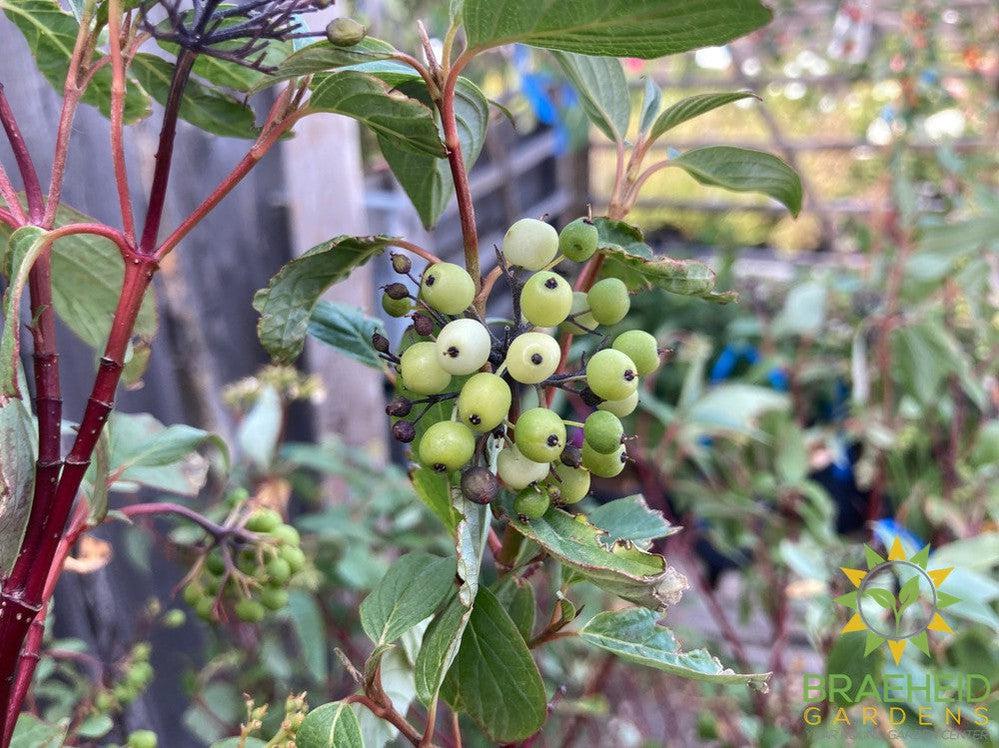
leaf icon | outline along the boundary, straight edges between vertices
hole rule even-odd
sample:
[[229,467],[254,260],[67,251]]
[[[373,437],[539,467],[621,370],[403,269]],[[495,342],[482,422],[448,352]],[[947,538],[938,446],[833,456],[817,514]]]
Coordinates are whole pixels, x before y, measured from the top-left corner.
[[864,596],[869,597],[875,601],[878,605],[886,610],[895,611],[895,597],[889,590],[881,588],[872,587],[864,590]]
[[902,585],[900,590],[898,600],[899,601],[898,610],[899,616],[908,607],[917,601],[919,594],[920,580],[919,576],[914,576]]

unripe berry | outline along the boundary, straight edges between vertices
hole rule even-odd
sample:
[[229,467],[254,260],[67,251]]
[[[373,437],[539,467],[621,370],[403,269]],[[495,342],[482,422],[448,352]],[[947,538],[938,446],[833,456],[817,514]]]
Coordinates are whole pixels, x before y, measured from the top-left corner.
[[653,372],[660,366],[661,360],[657,342],[654,336],[643,330],[630,330],[619,335],[615,338],[612,347],[628,355],[636,365],[637,373],[641,376],[645,376]]
[[196,615],[204,620],[209,621],[214,619],[215,600],[212,597],[200,597],[193,606]]
[[487,362],[491,348],[491,339],[488,331],[484,325],[475,319],[456,319],[444,326],[437,338],[436,347],[438,364],[451,375],[467,375],[479,369]]
[[256,623],[260,621],[264,618],[266,612],[264,606],[258,601],[251,598],[245,598],[238,601],[234,607],[234,611],[238,619],[247,623]]
[[397,395],[388,402],[385,408],[386,414],[392,417],[404,417],[410,413],[412,408],[412,402],[407,398]]
[[381,299],[381,304],[384,311],[390,316],[396,318],[404,317],[412,311],[413,307],[413,302],[410,298],[394,299],[383,293]]
[[625,318],[630,308],[630,298],[626,285],[619,278],[606,278],[595,283],[587,295],[590,311],[594,319],[601,325],[613,325]]
[[253,511],[247,520],[245,528],[253,532],[267,533],[279,526],[282,522],[282,517],[277,511],[267,508],[260,508]]
[[622,472],[626,463],[626,453],[623,445],[609,454],[602,454],[596,451],[585,442],[582,449],[583,466],[593,474],[605,478],[613,478]]
[[271,537],[280,544],[294,547],[298,547],[300,543],[300,536],[297,530],[293,527],[287,524],[283,524],[270,533]]
[[138,730],[131,733],[127,738],[126,748],[157,748],[158,740],[156,733],[149,730]]
[[515,442],[522,455],[535,462],[546,463],[558,459],[566,444],[566,431],[565,424],[557,413],[546,408],[537,407],[523,412],[517,421],[515,429]]
[[414,392],[425,395],[441,393],[450,384],[451,375],[440,366],[437,356],[437,350],[434,343],[427,341],[413,343],[402,355],[399,367],[399,372],[405,387]]
[[412,317],[414,329],[419,336],[426,337],[432,335],[434,327],[433,321],[428,317],[422,314],[414,313]]
[[639,394],[637,390],[627,398],[616,400],[606,400],[597,404],[598,409],[604,411],[608,411],[621,418],[631,414],[636,409],[639,399]]
[[500,450],[497,459],[497,470],[498,476],[505,486],[513,490],[523,489],[532,483],[543,480],[548,474],[550,466],[546,463],[538,463],[530,460],[521,454],[517,447],[514,445]]
[[573,292],[567,281],[557,274],[549,271],[541,271],[531,276],[524,285],[520,296],[521,309],[528,322],[539,327],[551,327],[563,323],[570,312],[573,299]]
[[205,568],[212,576],[220,576],[224,573],[226,568],[224,560],[220,551],[216,548],[211,551],[205,558]]
[[491,373],[481,372],[470,377],[462,387],[457,400],[458,415],[459,419],[477,431],[484,433],[491,431],[503,422],[509,411],[512,401],[512,395],[509,385],[499,376]]
[[306,566],[306,558],[304,553],[299,547],[284,546],[279,551],[279,556],[286,561],[289,565],[293,574],[300,572]]
[[475,438],[473,432],[461,422],[441,421],[430,426],[424,433],[419,446],[419,455],[421,463],[439,472],[447,472],[455,470],[469,462],[475,450]]
[[623,427],[618,417],[607,411],[598,410],[588,416],[584,425],[584,433],[585,441],[596,451],[602,454],[608,454],[615,451],[620,447],[624,433]]
[[258,597],[261,604],[268,610],[275,611],[282,609],[286,606],[289,598],[288,592],[282,588],[269,586],[265,586],[260,592]]
[[529,487],[520,491],[515,498],[513,505],[514,512],[520,517],[527,520],[533,520],[538,519],[543,516],[550,506],[550,497],[546,491],[541,491],[533,487]]
[[278,556],[267,563],[265,569],[267,579],[272,582],[279,585],[286,583],[291,578],[291,568],[287,561]]
[[384,353],[388,352],[390,347],[390,341],[383,335],[377,332],[372,334],[372,346],[377,352]]
[[574,504],[583,499],[589,491],[591,479],[589,471],[579,467],[571,467],[558,463],[554,463],[553,468],[558,480],[551,480],[551,485],[558,488],[560,495],[559,501],[564,504]]
[[462,492],[465,498],[474,503],[482,505],[489,504],[496,496],[498,489],[497,477],[486,468],[481,466],[476,466],[465,470],[462,474],[460,483]]
[[384,293],[392,299],[397,300],[407,299],[409,296],[409,290],[406,285],[397,282],[397,283],[388,284],[384,289]]
[[412,268],[412,262],[409,257],[398,253],[391,253],[391,264],[394,271],[399,274],[404,275],[410,272]]
[[576,262],[585,262],[598,250],[599,236],[596,226],[586,218],[578,218],[566,225],[562,230],[559,236],[559,251],[567,258]]
[[510,375],[519,382],[526,384],[538,384],[554,374],[558,367],[561,353],[558,341],[550,335],[537,332],[527,332],[516,337],[510,344],[505,361]]
[[451,263],[440,262],[432,264],[425,269],[421,282],[420,297],[432,308],[449,315],[461,314],[473,303],[475,292],[475,285],[470,275],[463,268]]
[[191,582],[186,585],[182,591],[182,598],[190,607],[195,607],[204,596],[204,591],[198,584]]
[[162,624],[165,628],[172,629],[178,628],[184,625],[186,621],[186,615],[183,610],[177,609],[171,609],[162,617]]
[[363,25],[352,19],[344,17],[340,17],[332,20],[326,27],[326,37],[331,44],[341,47],[351,47],[361,42],[366,37],[366,31]]
[[552,226],[538,219],[525,218],[514,223],[507,231],[503,240],[502,251],[509,264],[522,267],[529,270],[540,270],[554,259],[558,251],[558,234]]
[[401,420],[394,423],[391,429],[393,438],[401,443],[409,443],[413,441],[415,437],[415,426],[410,422]]
[[586,369],[587,386],[599,397],[609,400],[620,400],[628,397],[637,390],[639,379],[634,362],[625,354],[614,349],[603,349],[594,354],[587,362]]

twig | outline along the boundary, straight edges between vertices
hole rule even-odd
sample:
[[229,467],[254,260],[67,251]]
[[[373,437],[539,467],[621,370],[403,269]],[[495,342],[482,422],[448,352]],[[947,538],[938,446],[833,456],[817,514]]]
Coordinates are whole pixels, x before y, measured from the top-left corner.
[[125,64],[122,56],[120,42],[120,0],[109,0],[108,11],[108,24],[110,55],[112,67],[110,130],[112,158],[117,192],[124,233],[130,243],[135,243],[135,229],[125,157],[123,132],[124,124],[124,107],[126,91],[125,72]]

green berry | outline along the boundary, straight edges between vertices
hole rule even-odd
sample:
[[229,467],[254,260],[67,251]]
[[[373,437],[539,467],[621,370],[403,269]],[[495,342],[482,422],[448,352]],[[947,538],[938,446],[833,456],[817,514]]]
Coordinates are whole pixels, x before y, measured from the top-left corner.
[[221,587],[222,577],[209,574],[203,574],[199,580],[205,594],[213,597],[216,596]]
[[212,576],[221,576],[226,570],[225,562],[222,556],[221,551],[216,548],[209,553],[205,558],[205,568]]
[[602,325],[612,325],[621,321],[627,314],[630,308],[630,298],[627,287],[619,278],[606,278],[595,283],[587,295],[590,311],[595,320]]
[[559,236],[559,251],[567,258],[576,262],[583,262],[587,260],[596,252],[599,241],[598,229],[592,222],[585,218],[578,218],[565,226]]
[[543,516],[548,509],[550,504],[550,497],[546,491],[541,491],[531,486],[520,491],[514,499],[513,508],[514,512],[520,517],[530,520],[538,519]]
[[182,592],[182,598],[187,604],[193,608],[197,606],[198,602],[205,596],[204,590],[196,583],[192,582],[185,586]]
[[534,462],[523,456],[517,447],[513,445],[505,448],[500,451],[497,458],[497,474],[506,487],[513,490],[519,490],[525,488],[532,483],[544,480],[549,471],[549,464]]
[[503,378],[495,374],[482,372],[473,375],[463,385],[457,400],[458,416],[461,421],[477,431],[484,433],[491,431],[502,423],[508,414],[512,401],[512,394],[509,386]]
[[215,602],[214,598],[208,597],[201,597],[193,607],[197,615],[204,620],[208,621],[214,619],[214,614]]
[[639,395],[637,390],[628,397],[617,400],[605,400],[597,406],[598,410],[605,411],[612,413],[620,418],[631,414],[636,409],[639,399]]
[[240,600],[235,604],[234,609],[237,618],[242,621],[248,623],[256,623],[260,621],[264,618],[266,611],[263,605],[258,601],[251,598],[245,598]]
[[562,328],[567,332],[576,335],[585,333],[593,330],[597,328],[598,324],[589,311],[589,304],[586,292],[574,292],[570,310],[570,314],[574,319],[566,321]]
[[152,665],[147,662],[137,662],[132,664],[129,668],[126,678],[128,684],[140,689],[143,688],[153,680],[154,672]]
[[654,336],[643,330],[630,330],[619,335],[615,338],[612,347],[628,355],[636,365],[637,373],[641,376],[645,376],[655,371],[660,365],[661,361],[657,342]]
[[588,443],[584,442],[582,449],[583,466],[593,474],[605,478],[613,478],[623,471],[626,460],[625,449],[623,445],[609,454],[602,454],[594,450]]
[[287,524],[282,524],[270,532],[271,537],[280,544],[296,547],[300,545],[300,536],[298,531],[293,527]]
[[282,522],[282,517],[277,511],[267,508],[260,508],[253,511],[246,522],[246,529],[253,532],[268,533],[278,527]]
[[290,564],[284,559],[278,556],[267,563],[265,569],[267,577],[269,581],[280,585],[286,583],[292,574]]
[[566,443],[566,429],[564,423],[558,414],[546,408],[536,407],[521,414],[515,426],[515,442],[522,455],[528,459],[538,463],[547,463],[558,459]]
[[447,388],[451,380],[451,375],[441,367],[438,361],[436,345],[432,342],[423,341],[412,344],[402,355],[399,369],[399,373],[405,387],[413,392],[425,395],[438,394]]
[[468,375],[478,370],[487,362],[491,349],[491,339],[488,331],[482,323],[476,320],[463,318],[447,323],[438,335],[436,342],[437,359],[440,367],[452,375]]
[[530,270],[540,270],[551,262],[557,254],[559,245],[558,232],[550,225],[537,219],[525,218],[514,223],[506,232],[503,240],[502,251],[508,263]]
[[637,390],[639,379],[634,362],[625,354],[617,350],[611,348],[598,351],[586,363],[586,378],[589,389],[599,397],[608,400],[620,400],[628,397]]
[[465,311],[473,302],[475,293],[475,285],[470,275],[460,266],[450,263],[440,262],[427,267],[422,277],[419,295],[433,309],[448,315],[458,315]]
[[551,327],[563,323],[570,312],[573,299],[572,289],[566,280],[556,273],[549,271],[541,271],[531,276],[524,285],[521,293],[520,302],[523,315],[531,324],[540,327]]
[[557,340],[549,335],[537,332],[527,332],[516,337],[510,344],[506,358],[506,363],[509,373],[516,381],[526,384],[537,384],[547,379],[557,370],[561,355],[560,347]]
[[554,463],[553,468],[558,480],[551,480],[551,486],[558,489],[560,502],[564,504],[573,504],[578,502],[588,494],[590,486],[591,478],[589,471],[582,468],[575,468],[559,463]]
[[329,22],[326,28],[326,37],[331,44],[341,47],[350,47],[354,46],[362,41],[366,35],[366,31],[363,25],[352,19],[344,17],[338,17]]
[[183,626],[186,621],[186,615],[183,610],[177,609],[173,609],[166,612],[163,617],[161,622],[164,627],[170,629],[174,629]]
[[279,557],[285,560],[289,565],[293,574],[300,572],[306,566],[306,558],[304,553],[299,547],[284,546],[279,551]]
[[128,736],[126,748],[157,748],[158,740],[156,733],[149,730],[138,730],[133,732]]
[[383,309],[389,316],[397,318],[402,317],[408,314],[413,310],[414,306],[413,302],[410,298],[394,299],[387,294],[382,293],[381,304]]
[[463,466],[471,459],[475,448],[475,436],[469,427],[462,423],[450,421],[441,421],[430,426],[420,439],[419,456],[422,464],[432,467],[439,472],[450,472]]
[[240,551],[237,557],[236,562],[237,569],[244,574],[254,576],[257,574],[260,564],[260,560],[254,548],[246,547]]
[[287,605],[289,597],[288,592],[284,589],[279,587],[265,586],[259,593],[258,598],[261,604],[268,610],[275,611],[282,609]]
[[624,434],[624,429],[619,418],[610,412],[598,410],[589,415],[584,424],[584,439],[594,450],[603,454],[608,454],[615,451],[620,447],[622,438]]

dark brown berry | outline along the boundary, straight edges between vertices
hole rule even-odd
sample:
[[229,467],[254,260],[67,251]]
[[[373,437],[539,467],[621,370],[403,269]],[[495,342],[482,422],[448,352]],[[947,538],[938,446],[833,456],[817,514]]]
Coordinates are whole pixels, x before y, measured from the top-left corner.
[[412,402],[407,398],[400,396],[396,396],[391,399],[386,406],[385,410],[387,415],[394,417],[404,417],[409,414],[412,408]]
[[390,341],[385,336],[375,332],[372,336],[372,345],[377,352],[384,353],[388,352],[390,347]]
[[420,314],[414,314],[412,318],[413,320],[413,326],[417,334],[424,337],[430,336],[433,332],[434,325],[432,320],[427,316]]
[[396,253],[391,254],[391,263],[394,271],[399,274],[406,274],[410,272],[412,268],[412,262],[407,256]]
[[461,489],[464,496],[470,501],[483,505],[490,503],[496,496],[498,489],[496,476],[484,467],[479,466],[469,468],[462,473],[461,482]]
[[578,447],[572,446],[567,446],[561,454],[560,459],[563,464],[569,467],[578,468],[582,463],[581,451]]
[[398,300],[404,299],[409,297],[409,290],[403,283],[391,283],[384,288],[385,292],[391,299]]
[[392,432],[393,438],[402,443],[408,443],[412,442],[416,434],[414,425],[407,421],[400,420],[394,423],[392,427]]

